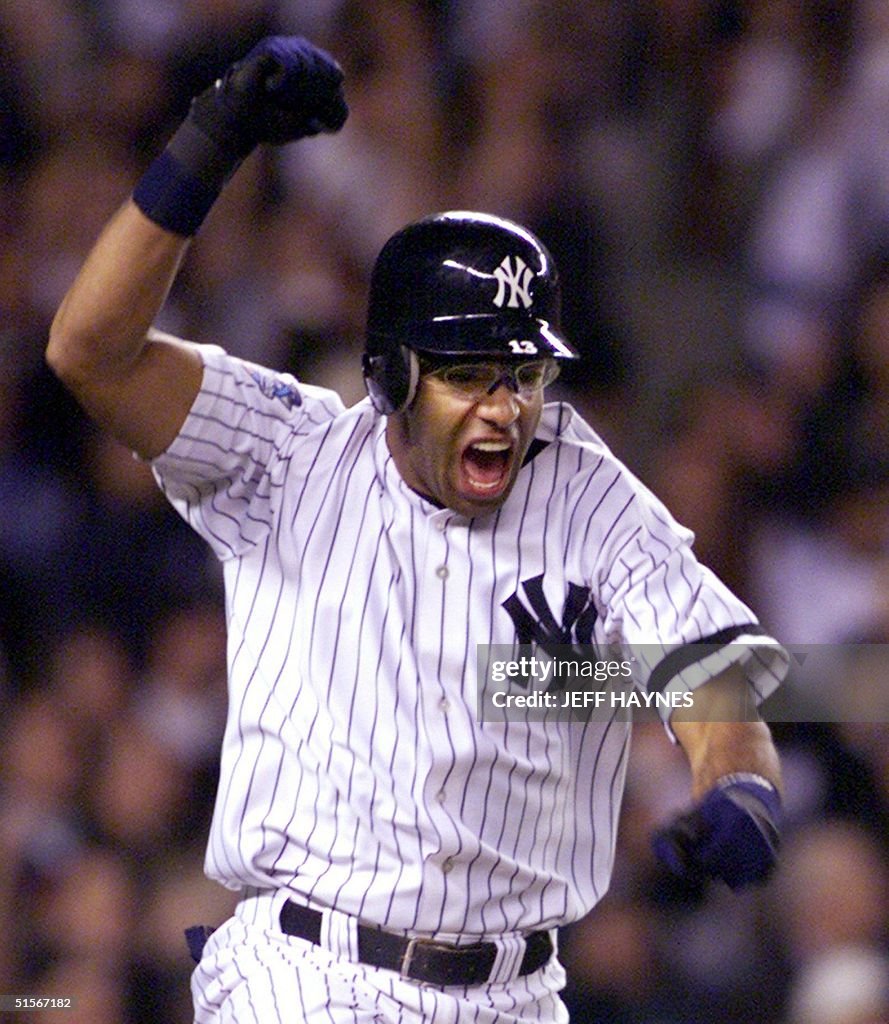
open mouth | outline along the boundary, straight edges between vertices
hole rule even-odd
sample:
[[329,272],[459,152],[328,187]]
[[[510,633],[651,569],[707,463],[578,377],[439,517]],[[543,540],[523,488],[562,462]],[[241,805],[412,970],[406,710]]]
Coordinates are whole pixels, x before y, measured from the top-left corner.
[[495,495],[505,486],[508,479],[512,456],[512,445],[507,441],[479,441],[466,447],[462,456],[462,468],[470,490],[480,495]]

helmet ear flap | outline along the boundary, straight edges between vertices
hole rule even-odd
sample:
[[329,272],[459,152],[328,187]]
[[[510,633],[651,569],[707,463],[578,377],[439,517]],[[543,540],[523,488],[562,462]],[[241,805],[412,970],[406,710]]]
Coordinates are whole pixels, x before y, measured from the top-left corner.
[[419,360],[417,354],[412,350],[402,346],[408,372],[408,384],[407,393],[402,408],[406,408],[412,403],[417,391],[419,382],[420,372]]
[[382,415],[390,415],[400,411],[411,403],[415,395],[419,378],[419,362],[416,354],[404,345],[390,346],[380,353],[374,354],[365,353],[363,357],[363,368],[365,384],[373,405]]

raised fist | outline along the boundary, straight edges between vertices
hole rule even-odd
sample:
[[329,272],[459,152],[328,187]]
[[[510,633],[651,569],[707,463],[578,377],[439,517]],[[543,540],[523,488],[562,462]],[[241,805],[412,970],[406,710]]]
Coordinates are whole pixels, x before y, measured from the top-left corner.
[[192,122],[225,149],[245,156],[258,142],[280,145],[323,132],[336,132],[343,126],[349,111],[342,91],[343,73],[337,62],[327,53],[300,36],[271,36],[261,41],[243,58],[230,66],[219,80],[194,99],[189,116]]
[[134,188],[133,201],[148,218],[166,229],[188,238],[197,231],[225,184],[259,142],[279,145],[323,132],[339,131],[349,114],[342,90],[343,73],[333,57],[301,37],[271,36],[260,42],[241,60],[231,65],[220,79],[193,100],[188,115],[161,154],[153,162]]

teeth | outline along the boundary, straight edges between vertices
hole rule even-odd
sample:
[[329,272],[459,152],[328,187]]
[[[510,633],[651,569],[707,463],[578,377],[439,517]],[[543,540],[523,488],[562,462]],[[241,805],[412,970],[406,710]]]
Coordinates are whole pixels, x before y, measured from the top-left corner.
[[493,452],[506,451],[511,447],[509,443],[497,441],[481,441],[470,446],[480,451]]

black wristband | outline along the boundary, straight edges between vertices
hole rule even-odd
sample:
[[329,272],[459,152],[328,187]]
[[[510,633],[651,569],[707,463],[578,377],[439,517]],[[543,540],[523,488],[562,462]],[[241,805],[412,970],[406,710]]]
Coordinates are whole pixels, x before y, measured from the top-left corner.
[[177,130],[164,151],[154,160],[138,183],[133,193],[133,200],[144,214],[160,226],[187,238],[196,233],[224,186],[254,146],[233,135],[230,146],[220,141],[225,138],[222,131],[212,138],[194,121],[194,110]]

